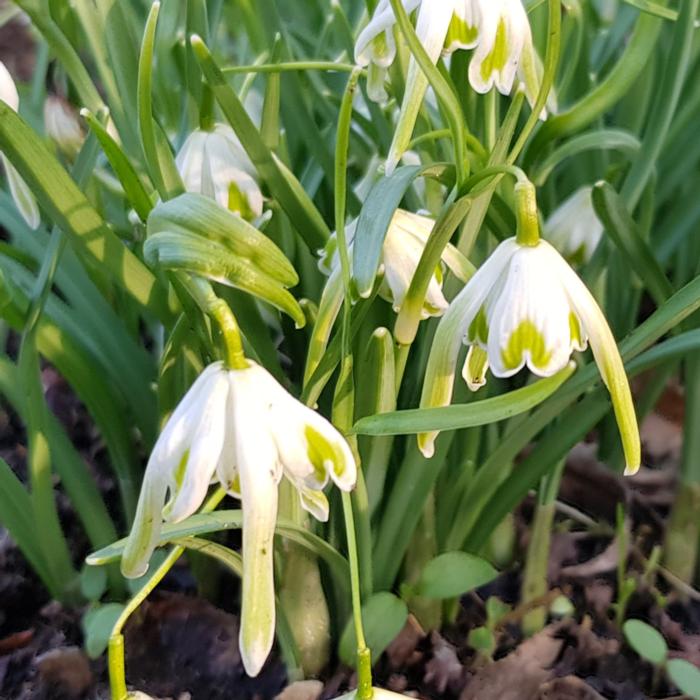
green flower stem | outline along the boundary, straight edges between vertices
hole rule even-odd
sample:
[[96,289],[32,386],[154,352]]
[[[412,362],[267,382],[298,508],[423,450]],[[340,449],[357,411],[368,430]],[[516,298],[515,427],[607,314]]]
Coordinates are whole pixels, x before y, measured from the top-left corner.
[[[350,294],[351,270],[345,230],[347,186],[347,169],[353,97],[356,91],[360,74],[359,70],[351,73],[341,104],[337,131],[335,161],[335,220],[344,291],[341,362],[341,370],[334,403],[335,420],[346,433],[353,423],[354,406],[350,325],[352,310]],[[371,653],[366,644],[362,620],[361,597],[362,585],[359,566],[358,547],[352,496],[344,491],[342,497],[350,567],[353,616],[356,631],[358,688],[357,693],[358,700],[370,700],[372,694]],[[361,530],[366,536],[369,531],[369,512],[364,484],[360,477],[358,481],[361,488],[362,497],[357,511],[364,519]],[[371,567],[369,542],[363,542],[363,560],[368,559]],[[371,568],[367,573],[371,583]]]
[[231,369],[244,369],[248,367],[239,326],[236,318],[228,304],[216,295],[210,283],[200,278],[190,278],[185,274],[177,276],[179,280],[192,296],[201,310],[215,321],[219,328],[223,338],[224,352],[224,360],[227,367]]
[[516,239],[518,243],[524,246],[536,246],[539,242],[539,221],[536,197],[536,191],[533,183],[520,181],[515,188],[516,210],[517,228]]
[[465,136],[468,132],[464,115],[458,99],[452,88],[440,71],[433,63],[422,45],[403,5],[401,0],[390,0],[391,4],[399,29],[415,59],[444,107],[452,134],[457,180],[459,186],[468,178],[469,170]]
[[[551,474],[543,478],[540,485],[538,502],[536,507],[531,530],[531,539],[527,551],[522,588],[522,602],[527,603],[541,598],[547,593],[547,576],[551,539],[551,532],[556,510],[556,500],[566,461],[561,459]],[[545,607],[537,607],[523,617],[523,632],[529,637],[544,628],[547,611]]]
[[[123,629],[131,615],[135,612],[167,574],[186,549],[182,545],[173,547],[166,558],[151,575],[141,588],[131,599],[127,604],[112,629],[108,646],[108,668],[112,700],[127,700],[127,690],[125,674],[125,663]],[[199,513],[210,513],[217,507],[226,495],[226,491],[220,486],[201,509]]]
[[544,73],[539,93],[532,111],[509,156],[507,163],[511,164],[515,162],[538,123],[542,111],[546,106],[549,94],[553,86],[557,71],[559,62],[561,43],[561,0],[549,0],[548,29],[548,38],[546,52]]
[[358,700],[369,700],[373,697],[371,663],[371,651],[367,646],[364,634],[361,603],[359,566],[352,501],[349,493],[343,491],[342,498],[348,548],[348,554],[350,570],[353,615],[357,644],[357,662],[358,684],[357,694]]

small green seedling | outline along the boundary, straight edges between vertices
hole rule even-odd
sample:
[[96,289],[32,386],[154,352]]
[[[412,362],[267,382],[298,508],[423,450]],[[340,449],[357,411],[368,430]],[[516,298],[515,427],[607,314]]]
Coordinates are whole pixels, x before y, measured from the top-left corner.
[[664,670],[670,681],[677,686],[680,691],[694,700],[700,700],[700,669],[683,659],[668,659],[668,646],[663,636],[651,626],[641,620],[631,619],[626,622],[623,627],[623,632],[628,643],[638,655],[659,669]]

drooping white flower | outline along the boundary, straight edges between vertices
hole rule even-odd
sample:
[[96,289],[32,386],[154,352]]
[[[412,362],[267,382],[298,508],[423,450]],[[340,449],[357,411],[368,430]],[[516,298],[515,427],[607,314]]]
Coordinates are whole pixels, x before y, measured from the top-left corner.
[[216,200],[220,205],[248,220],[252,220],[260,216],[263,210],[263,196],[256,179],[257,175],[255,168],[232,128],[225,124],[217,123],[212,130],[197,129],[189,135],[176,157],[176,164],[186,190],[190,192],[201,194]]
[[578,189],[553,212],[544,225],[544,235],[567,260],[575,263],[588,262],[596,249],[603,233],[604,227],[598,218],[592,203],[592,186],[587,186]]
[[[383,244],[380,269],[384,277],[379,293],[398,312],[402,305],[435,222],[429,217],[397,209],[392,219]],[[431,279],[423,308],[422,317],[439,316],[447,309],[448,304],[442,292],[442,270],[438,268]],[[337,248],[337,239],[334,234],[323,253],[319,263],[320,270],[331,276],[340,276],[340,263]],[[356,232],[358,220],[354,220],[346,228],[346,239],[351,253]],[[446,264],[455,264],[456,251],[450,246],[444,255]]]
[[122,559],[122,571],[126,576],[136,577],[144,573],[159,536],[162,521],[178,522],[193,514],[202,505],[212,479],[216,479],[231,494],[241,499],[243,514],[243,578],[240,637],[239,642],[244,667],[250,676],[258,675],[274,642],[275,614],[273,567],[273,541],[277,514],[278,486],[283,474],[296,486],[302,506],[319,520],[327,520],[329,506],[323,490],[330,478],[339,488],[348,491],[355,487],[356,465],[348,443],[327,420],[295,399],[261,366],[249,361],[245,369],[226,369],[221,362],[210,365],[191,387],[168,421],[155,446],[147,466],[134,524]]
[[[40,223],[40,213],[35,199],[28,186],[17,171],[4,154],[0,153],[6,174],[11,195],[18,210],[30,228],[37,229]],[[19,108],[19,97],[16,86],[4,63],[0,60],[0,99],[16,112]]]
[[[536,100],[539,84],[538,61],[533,45],[530,25],[521,0],[401,0],[407,12],[417,9],[416,33],[431,61],[436,64],[441,54],[449,54],[458,49],[475,49],[469,68],[469,81],[476,92],[486,93],[495,86],[502,94],[511,94],[516,74],[519,75],[531,105]],[[359,66],[368,67],[368,91],[371,99],[380,102],[387,101],[383,83],[388,68],[393,62],[397,51],[393,33],[396,19],[389,0],[380,0],[370,22],[360,34],[355,46],[355,59]],[[386,172],[391,175],[408,145],[428,86],[428,79],[411,56],[406,83],[406,89],[392,145],[387,159]]]
[[[565,368],[574,350],[584,351],[589,342],[603,380],[610,392],[622,439],[627,465],[627,473],[635,473],[640,464],[640,444],[634,408],[628,382],[615,340],[603,314],[590,292],[557,251],[547,241],[539,240],[535,245],[524,245],[512,238],[503,242],[466,285],[442,318],[434,340],[427,368],[421,406],[447,405],[451,398],[459,349],[463,343],[472,346],[462,374],[473,390],[481,386],[487,365],[497,377],[510,377],[525,367],[538,376],[550,376]],[[426,456],[432,455],[436,432],[419,436],[419,445]]]
[[76,156],[84,141],[84,135],[75,113],[70,106],[61,98],[53,95],[47,97],[44,103],[44,122],[47,134],[56,144],[64,154],[71,158]]

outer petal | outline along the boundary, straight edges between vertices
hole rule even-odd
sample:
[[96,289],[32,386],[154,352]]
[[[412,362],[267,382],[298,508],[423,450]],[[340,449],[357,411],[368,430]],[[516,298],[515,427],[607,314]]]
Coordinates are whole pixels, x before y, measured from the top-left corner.
[[240,476],[240,486],[243,511],[243,572],[241,622],[239,641],[242,660],[247,674],[253,677],[258,675],[268,656],[274,642],[275,620],[275,607],[273,565],[273,544],[278,502],[278,485],[280,474],[277,449],[270,435],[270,422],[267,399],[258,382],[259,375],[253,366],[245,370],[234,370],[230,372],[231,390],[234,396],[232,421],[235,432],[235,454]]
[[502,94],[510,94],[525,39],[523,20],[527,24],[528,20],[520,0],[480,0],[481,17],[480,39],[469,66],[469,79],[472,86],[477,92],[486,93],[495,85]]
[[641,463],[641,448],[639,431],[634,406],[627,376],[613,335],[602,312],[591,293],[574,272],[563,261],[558,272],[563,281],[572,305],[578,314],[589,337],[591,348],[602,378],[610,393],[626,460],[625,474],[630,475],[637,472]]
[[[393,28],[396,22],[395,16],[389,0],[380,0],[369,23],[362,31],[358,37],[355,47],[355,60],[358,65],[365,67],[372,63],[385,69],[394,62],[396,48],[393,38]],[[421,4],[421,0],[402,0],[407,12],[412,12]]]
[[[428,80],[416,61],[412,56],[409,67],[404,97],[393,140],[386,163],[386,174],[391,175],[409,145],[428,85]],[[442,51],[447,33],[453,13],[454,3],[447,0],[429,0],[421,4],[416,29],[419,38],[432,62],[436,63]]]
[[450,25],[445,43],[445,52],[449,54],[458,49],[472,49],[478,44],[479,38],[479,27],[480,9],[476,0],[457,0],[454,4],[454,13]]
[[463,368],[462,376],[470,390],[474,392],[483,387],[486,383],[486,376],[489,368],[488,355],[482,348],[477,345],[472,345],[469,349]]
[[4,154],[0,154],[6,173],[9,187],[11,195],[19,212],[27,224],[31,229],[35,230],[39,227],[41,220],[40,212],[36,200],[28,186],[17,171]]
[[218,372],[210,378],[206,391],[203,395],[201,408],[192,419],[196,426],[181,480],[176,477],[171,482],[172,501],[168,509],[166,519],[172,522],[178,522],[188,517],[196,511],[204,501],[209,485],[221,459],[227,420],[227,398],[229,391],[228,378],[224,372]]
[[578,189],[557,208],[548,219],[544,227],[545,237],[570,261],[589,261],[602,236],[604,227],[597,217],[593,206],[591,197],[592,187],[588,186]]
[[489,362],[494,375],[500,377],[514,376],[526,364],[531,371],[539,376],[551,376],[565,367],[571,354],[570,306],[568,298],[556,275],[552,275],[550,249],[547,243],[541,242],[537,247],[521,247],[511,259],[507,281],[497,300],[487,311],[489,325],[488,336],[488,348]]
[[[477,272],[451,304],[438,326],[428,361],[420,404],[421,408],[448,405],[451,399],[458,356],[468,328],[478,312],[488,294],[507,266],[512,256],[519,247],[513,238],[500,244],[491,256]],[[418,435],[418,447],[427,458],[434,454],[434,442],[438,433],[432,432]]]
[[0,60],[0,99],[11,107],[15,112],[18,111],[19,105],[19,95],[14,80],[3,62]]
[[145,473],[133,526],[122,559],[122,571],[126,577],[139,577],[146,571],[150,557],[157,542],[161,527],[163,508],[168,487],[172,482],[174,474],[189,449],[195,430],[199,423],[198,414],[211,384],[223,370],[221,363],[214,363],[205,369],[185,395],[167,422],[152,451]]
[[295,399],[262,367],[254,366],[257,376],[258,391],[265,397],[270,406],[269,418],[274,428],[271,432],[286,474],[299,488],[318,491],[326,485],[329,476],[340,489],[348,491],[355,487],[357,472],[354,457],[345,438],[322,416]]
[[[400,309],[424,250],[427,240],[434,225],[434,220],[397,209],[384,242],[383,255],[386,283],[391,291],[391,301],[396,312]],[[442,292],[441,283],[434,274],[429,285],[424,307],[424,318],[430,315],[439,316],[447,309],[448,304]]]

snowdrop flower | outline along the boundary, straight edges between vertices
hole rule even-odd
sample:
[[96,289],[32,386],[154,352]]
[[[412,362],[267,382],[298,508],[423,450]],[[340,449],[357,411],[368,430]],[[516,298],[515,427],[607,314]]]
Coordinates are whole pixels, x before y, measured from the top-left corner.
[[216,200],[221,206],[230,210],[247,220],[257,219],[263,212],[263,196],[256,179],[256,170],[232,128],[219,122],[210,130],[198,129],[191,133],[176,156],[176,165],[187,191],[204,195]]
[[[384,276],[379,293],[398,312],[402,305],[435,222],[431,218],[403,210],[397,209],[392,219],[383,244],[380,271]],[[437,269],[431,279],[423,308],[422,318],[442,315],[449,305],[442,292],[442,269]],[[333,277],[340,277],[340,262],[337,247],[337,239],[334,234],[327,246],[321,253],[319,264],[321,271]],[[346,228],[346,239],[351,250],[354,242],[358,220],[354,220]],[[450,265],[455,264],[455,251],[451,246],[445,253],[445,261]]]
[[602,236],[604,228],[595,212],[592,201],[592,186],[587,186],[578,189],[554,211],[544,225],[544,235],[565,258],[571,262],[578,263],[589,262]]
[[[537,215],[533,188],[518,185],[518,236],[502,242],[454,300],[441,320],[431,350],[421,402],[421,407],[447,405],[451,398],[458,353],[463,342],[471,347],[462,375],[473,390],[478,388],[488,365],[496,377],[511,377],[525,367],[538,376],[548,377],[565,368],[574,350],[584,351],[589,343],[603,380],[610,392],[625,452],[627,473],[636,473],[640,464],[640,440],[630,389],[616,343],[603,314],[590,292],[557,251],[537,235]],[[419,435],[419,446],[426,456],[432,456],[437,433]]]
[[[18,210],[30,228],[37,229],[40,223],[40,213],[35,199],[28,186],[17,171],[4,154],[0,154],[6,174],[11,195]],[[4,102],[17,113],[19,106],[19,97],[16,86],[4,63],[0,60],[0,99]]]
[[133,527],[123,554],[122,569],[125,576],[137,577],[145,573],[149,559],[158,541],[162,521],[179,522],[193,514],[202,504],[213,479],[242,501],[243,519],[243,576],[240,645],[242,659],[247,673],[254,677],[261,669],[274,642],[275,610],[273,571],[273,543],[277,513],[278,485],[284,474],[298,490],[302,507],[322,521],[328,520],[329,504],[322,490],[330,479],[341,489],[348,491],[355,487],[356,465],[348,443],[327,420],[292,397],[264,368],[249,360],[244,368],[227,370],[221,362],[210,365],[193,384],[168,421],[155,446],[147,466]]
[[62,152],[70,158],[74,158],[78,153],[84,141],[84,135],[75,114],[69,105],[58,96],[48,96],[44,103],[44,122],[47,134],[57,145]]
[[[401,0],[408,13],[418,8],[416,33],[432,62],[436,64],[441,54],[449,54],[458,49],[475,49],[469,68],[469,80],[474,90],[484,94],[495,86],[502,94],[510,94],[517,72],[532,105],[537,97],[539,80],[537,58],[534,50],[529,22],[521,0]],[[395,59],[396,47],[393,32],[396,19],[389,0],[380,0],[371,20],[358,37],[355,49],[356,64],[369,68],[368,91],[371,99],[380,102],[387,101],[383,84],[386,71]],[[428,80],[412,56],[409,66],[404,97],[393,142],[387,159],[386,172],[391,175],[408,145],[428,86]]]

